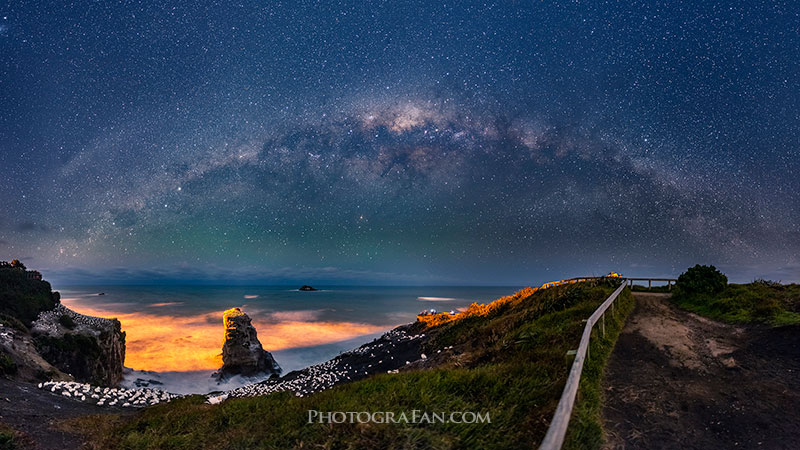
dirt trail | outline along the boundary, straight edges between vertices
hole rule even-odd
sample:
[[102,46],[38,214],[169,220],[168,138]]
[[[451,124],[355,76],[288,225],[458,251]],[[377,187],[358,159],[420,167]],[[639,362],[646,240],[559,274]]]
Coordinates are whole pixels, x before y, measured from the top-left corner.
[[715,322],[678,309],[671,304],[666,294],[637,294],[637,304],[624,329],[609,361],[605,382],[606,396],[604,419],[611,449],[701,449],[734,448],[797,449],[800,442],[800,326],[778,328],[734,326]]

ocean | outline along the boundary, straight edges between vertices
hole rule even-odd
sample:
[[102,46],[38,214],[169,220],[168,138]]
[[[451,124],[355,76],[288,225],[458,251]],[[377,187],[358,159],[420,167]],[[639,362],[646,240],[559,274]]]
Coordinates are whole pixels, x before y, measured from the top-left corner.
[[160,388],[177,393],[203,393],[232,388],[259,380],[249,379],[231,379],[224,385],[218,384],[210,375],[221,366],[221,349],[224,337],[222,311],[238,306],[250,316],[264,348],[273,354],[285,373],[327,360],[342,352],[358,347],[396,326],[414,321],[420,311],[431,308],[441,311],[461,310],[473,302],[485,303],[517,291],[522,287],[388,287],[316,286],[319,291],[305,292],[286,286],[106,286],[54,286],[61,294],[63,304],[79,313],[119,319],[126,334],[126,352],[125,365],[128,369],[123,386],[160,384]]

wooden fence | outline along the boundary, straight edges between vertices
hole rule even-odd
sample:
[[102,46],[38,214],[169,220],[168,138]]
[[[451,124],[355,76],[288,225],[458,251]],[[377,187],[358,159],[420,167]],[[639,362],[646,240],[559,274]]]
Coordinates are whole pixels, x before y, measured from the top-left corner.
[[[562,447],[577,395],[581,375],[585,360],[589,357],[589,346],[593,328],[599,321],[603,335],[605,335],[605,314],[608,309],[613,307],[614,303],[622,291],[629,285],[633,286],[633,281],[648,281],[648,287],[652,287],[652,281],[667,281],[669,286],[677,280],[665,278],[632,278],[624,277],[623,282],[593,313],[589,318],[584,328],[581,340],[572,365],[560,400],[546,435],[539,448],[541,450],[558,450]],[[594,277],[586,277],[590,279]]]

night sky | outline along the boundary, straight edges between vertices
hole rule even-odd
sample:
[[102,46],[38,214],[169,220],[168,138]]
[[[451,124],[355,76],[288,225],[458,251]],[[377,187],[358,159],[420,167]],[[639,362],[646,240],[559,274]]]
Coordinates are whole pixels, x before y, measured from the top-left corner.
[[497,2],[288,2],[50,1],[0,2],[0,259],[19,258],[60,284],[122,282],[464,284],[523,285],[571,276],[620,272],[627,275],[676,275],[695,263],[716,264],[734,280],[770,279],[800,282],[800,9],[792,2]]

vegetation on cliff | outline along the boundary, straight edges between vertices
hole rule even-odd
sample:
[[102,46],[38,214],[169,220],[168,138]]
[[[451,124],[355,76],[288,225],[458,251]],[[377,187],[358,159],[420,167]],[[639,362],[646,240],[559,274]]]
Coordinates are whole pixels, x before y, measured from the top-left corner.
[[28,279],[24,270],[16,268],[0,269],[0,314],[15,318],[27,326],[36,319],[39,313],[43,311],[51,310],[59,303],[60,299],[58,292],[52,292],[49,282],[32,279]]
[[718,320],[734,323],[746,323],[759,322],[777,326],[800,323],[800,285],[794,284],[786,285],[766,280],[759,280],[746,284],[728,284],[725,276],[712,266],[698,266],[689,269],[679,277],[672,299],[679,306],[692,312]]
[[[200,395],[145,409],[132,418],[102,416],[79,419],[70,424],[77,431],[90,431],[94,448],[140,449],[175,448],[286,448],[301,447],[344,448],[528,448],[536,446],[542,438],[560,397],[568,372],[567,351],[577,347],[585,320],[613,290],[613,283],[587,283],[560,286],[507,298],[497,306],[438,326],[416,323],[417,332],[426,334],[423,350],[431,356],[452,345],[457,351],[454,355],[421,369],[403,370],[395,374],[383,374],[340,386],[306,397],[296,397],[286,392],[261,397],[230,399],[218,405],[208,405]],[[607,334],[594,339],[586,377],[568,442],[571,448],[596,447],[603,441],[598,406],[603,393],[597,386],[604,362],[626,313],[632,305],[632,297],[626,289],[622,296],[617,316],[608,316]],[[324,411],[412,412],[470,411],[489,415],[492,423],[343,423],[331,424],[309,423],[309,410]]]
[[0,375],[14,375],[17,371],[17,365],[10,356],[4,353],[0,353]]
[[92,369],[96,361],[104,355],[95,337],[80,334],[66,333],[61,337],[54,337],[46,335],[35,336],[34,341],[37,349],[43,358],[66,373],[70,374],[79,380],[86,380],[98,385],[107,385],[107,383],[94,379]]

